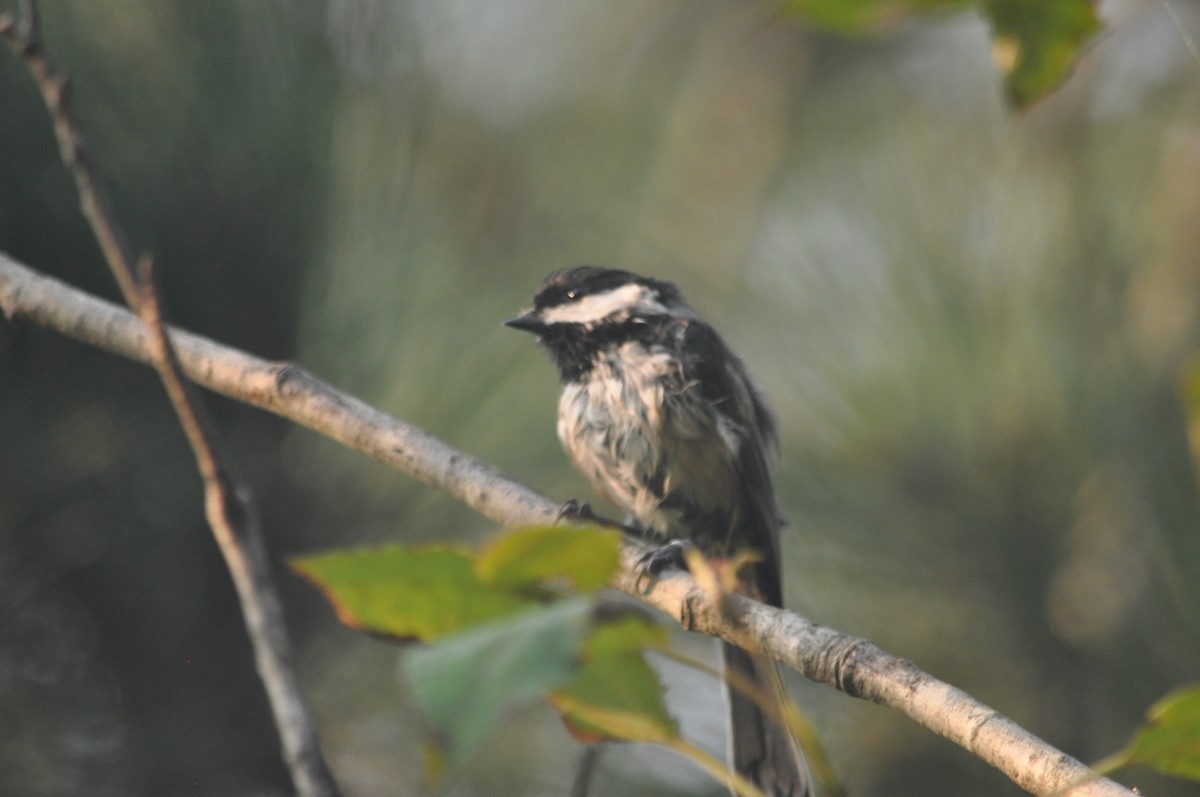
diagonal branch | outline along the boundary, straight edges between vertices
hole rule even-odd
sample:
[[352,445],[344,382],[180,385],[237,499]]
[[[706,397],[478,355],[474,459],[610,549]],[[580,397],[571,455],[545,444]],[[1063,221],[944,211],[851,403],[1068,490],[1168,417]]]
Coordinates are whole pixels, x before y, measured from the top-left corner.
[[61,159],[75,180],[81,208],[128,305],[137,312],[146,336],[148,359],[158,372],[190,446],[203,482],[206,517],[234,581],[259,672],[266,689],[293,782],[301,797],[336,797],[339,792],[321,752],[313,721],[301,690],[280,599],[275,588],[253,498],[248,488],[233,476],[217,448],[215,433],[196,389],[184,377],[164,323],[164,314],[149,255],[135,262],[70,105],[68,77],[56,71],[45,52],[40,36],[38,9],[34,0],[23,0],[21,22],[14,24],[7,15],[0,20],[0,33],[24,61],[38,87],[52,119]]
[[[1133,793],[1109,780],[1096,777],[1085,765],[1051,746],[963,692],[928,675],[909,661],[890,656],[872,643],[816,624],[794,613],[735,596],[712,597],[687,573],[672,573],[649,586],[638,584],[635,563],[641,551],[628,547],[623,572],[614,586],[667,613],[686,627],[770,655],[814,680],[849,694],[892,707],[986,761],[1032,794],[1071,797],[1129,797]],[[481,514],[505,526],[554,521],[558,508],[551,500],[464,453],[285,362],[269,362],[188,332],[170,331],[184,372],[199,384],[322,433],[456,497]],[[0,253],[0,306],[10,320],[49,328],[88,344],[140,362],[151,362],[144,326],[124,310],[33,271]]]
[[[268,411],[335,440],[448,493],[500,525],[554,522],[558,509],[549,498],[457,450],[417,428],[404,423],[317,378],[296,364],[262,359],[189,332],[171,328],[171,338],[185,374],[196,383],[228,397]],[[0,253],[0,307],[11,321],[52,329],[87,344],[147,365],[151,364],[145,329],[128,311],[35,271]]]

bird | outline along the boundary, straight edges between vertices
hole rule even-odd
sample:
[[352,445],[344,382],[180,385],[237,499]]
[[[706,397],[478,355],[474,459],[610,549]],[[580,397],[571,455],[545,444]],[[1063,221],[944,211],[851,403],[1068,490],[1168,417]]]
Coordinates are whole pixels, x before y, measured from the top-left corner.
[[[626,522],[647,538],[668,545],[687,544],[713,559],[752,552],[751,562],[737,571],[737,591],[776,607],[782,607],[780,533],[783,523],[773,485],[773,469],[780,450],[775,416],[744,366],[711,325],[700,318],[673,283],[614,268],[579,266],[553,272],[539,284],[530,307],[504,325],[533,334],[557,367],[562,387],[558,408],[557,433],[568,456],[601,496],[628,515]],[[726,686],[730,731],[729,756],[732,767],[770,797],[811,797],[813,791],[806,762],[793,736],[745,695]],[[776,663],[723,641],[724,666],[757,686],[773,702],[787,699]]]

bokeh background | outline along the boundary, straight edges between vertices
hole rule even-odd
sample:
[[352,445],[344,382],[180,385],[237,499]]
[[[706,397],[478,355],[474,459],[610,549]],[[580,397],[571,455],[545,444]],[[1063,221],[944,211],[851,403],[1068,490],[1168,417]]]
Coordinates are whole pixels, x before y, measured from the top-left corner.
[[[825,34],[765,3],[709,0],[334,0],[235,2],[76,0],[46,4],[43,27],[56,60],[74,75],[77,104],[134,245],[153,251],[177,323],[265,357],[287,358],[558,498],[590,496],[554,440],[555,373],[526,337],[501,328],[550,269],[589,261],[671,278],[747,360],[781,414],[788,604],[817,620],[873,640],[980,698],[1079,759],[1096,760],[1121,746],[1155,698],[1200,676],[1200,507],[1178,382],[1200,341],[1200,9],[1192,0],[1105,0],[1105,25],[1064,87],[1021,113],[1007,108],[984,18],[970,10],[899,21],[871,37]],[[0,793],[7,795],[284,795],[289,789],[230,584],[203,522],[198,476],[157,381],[149,371],[38,329],[0,323]],[[494,529],[447,497],[280,420],[215,397],[211,401],[238,466],[258,492],[309,690],[336,775],[350,796],[421,795],[421,727],[397,670],[402,650],[342,628],[317,594],[285,570],[289,554],[399,540],[479,541]],[[55,150],[45,111],[21,64],[0,56],[0,250],[102,296],[115,296]],[[903,717],[794,678],[792,682],[850,795],[1018,794],[1003,777]],[[510,728],[442,786],[447,795],[563,795],[580,753],[551,712],[537,707],[513,714]],[[721,794],[683,761],[625,746],[603,759],[594,794]],[[679,674],[672,692],[699,737],[713,744],[722,724],[704,678]],[[1133,769],[1119,778],[1155,795],[1196,794],[1194,786]]]

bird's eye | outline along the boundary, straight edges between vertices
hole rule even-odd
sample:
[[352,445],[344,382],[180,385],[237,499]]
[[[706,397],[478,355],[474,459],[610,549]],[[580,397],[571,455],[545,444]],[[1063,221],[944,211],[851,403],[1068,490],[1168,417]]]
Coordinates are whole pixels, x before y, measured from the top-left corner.
[[578,297],[577,291],[573,290],[569,290],[565,292],[565,299],[572,301],[576,300]]

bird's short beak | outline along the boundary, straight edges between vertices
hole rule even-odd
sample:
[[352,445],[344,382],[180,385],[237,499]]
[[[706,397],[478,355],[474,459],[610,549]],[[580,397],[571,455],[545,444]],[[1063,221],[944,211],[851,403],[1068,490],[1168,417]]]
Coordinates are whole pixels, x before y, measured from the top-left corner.
[[544,323],[534,310],[527,312],[508,320],[503,324],[508,327],[533,333],[540,333],[546,328]]

